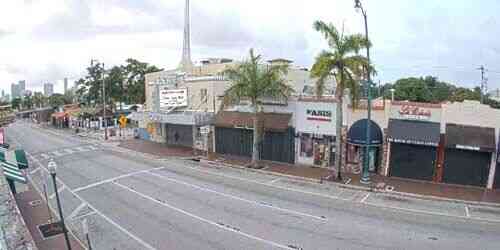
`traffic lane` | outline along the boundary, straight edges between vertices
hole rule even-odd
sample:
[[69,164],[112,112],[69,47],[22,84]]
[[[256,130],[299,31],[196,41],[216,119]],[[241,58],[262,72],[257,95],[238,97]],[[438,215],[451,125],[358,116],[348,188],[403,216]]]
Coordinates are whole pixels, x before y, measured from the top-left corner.
[[11,138],[17,144],[24,149],[33,153],[49,151],[58,149],[64,147],[72,147],[77,146],[82,144],[81,142],[71,141],[66,138],[52,134],[48,134],[44,131],[36,130],[28,126],[19,123],[15,123],[8,127],[6,131],[7,138]]
[[77,237],[87,244],[86,236],[83,230],[83,220],[87,221],[90,242],[93,249],[108,249],[131,250],[144,249],[144,246],[119,230],[114,226],[105,220],[98,214],[93,214],[74,220],[67,220],[67,223]]
[[[474,236],[480,235],[483,230],[487,229],[494,233],[489,236],[496,237],[494,232],[498,232],[498,225],[491,227],[486,227],[477,223],[471,223],[465,220],[438,219],[434,217],[418,214],[410,214],[391,211],[387,211],[357,203],[339,203],[331,206],[330,214],[324,211],[319,214],[327,214],[328,221],[328,225],[322,226],[318,226],[314,235],[306,237],[301,246],[311,247],[314,249],[322,247],[317,245],[322,242],[328,242],[328,238],[339,239],[335,244],[340,244],[349,248],[358,248],[363,247],[362,243],[364,238],[370,238],[372,246],[383,249],[400,246],[406,242],[410,238],[415,241],[417,248],[429,248],[435,245],[448,245],[451,247],[460,247],[461,244],[469,244],[474,241]],[[339,225],[344,225],[344,227],[350,227],[346,235],[344,232],[330,232],[330,228],[335,228]],[[456,235],[448,235],[447,232],[457,230]],[[174,188],[169,186],[160,190],[173,190]],[[439,243],[434,242],[434,236],[440,239]],[[309,200],[308,195],[304,195],[303,200]],[[285,208],[294,210],[297,209],[293,206]],[[313,245],[309,246],[309,241],[314,241]],[[189,197],[193,194],[185,194]],[[282,192],[278,194],[285,196]],[[437,220],[440,223],[434,224]],[[326,233],[322,238],[322,233]],[[273,233],[277,231],[273,229]]]
[[121,155],[109,150],[101,150],[99,151],[93,151],[82,153],[69,155],[55,160],[58,166],[57,173],[60,178],[72,189],[84,187],[104,180],[139,171],[152,169],[156,166],[137,161],[135,161],[122,157]]
[[109,183],[104,185],[90,189],[81,192],[81,196],[90,203],[97,209],[137,237],[151,245],[157,249],[280,249],[264,243],[247,238],[237,233],[231,232],[177,212],[150,200],[137,195],[113,183]]
[[301,237],[314,237],[315,233],[314,229],[327,221],[318,216],[299,213],[291,210],[277,209],[273,207],[256,203],[245,201],[241,199],[234,199],[217,194],[202,191],[174,183],[166,182],[156,177],[145,174],[137,176],[123,179],[117,182],[142,194],[168,203],[183,209],[192,214],[197,215],[209,220],[224,224],[250,234],[270,240],[280,242],[285,245],[299,245],[295,241]]

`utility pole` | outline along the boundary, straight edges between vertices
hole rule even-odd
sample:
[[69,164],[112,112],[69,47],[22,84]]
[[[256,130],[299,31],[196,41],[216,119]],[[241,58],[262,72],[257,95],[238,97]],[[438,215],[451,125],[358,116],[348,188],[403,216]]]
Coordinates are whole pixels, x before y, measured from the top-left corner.
[[482,65],[476,69],[481,71],[481,76],[480,95],[481,93],[480,99],[480,101],[483,105],[485,102],[485,94],[487,91],[487,79],[485,79],[484,74],[486,70],[484,66]]

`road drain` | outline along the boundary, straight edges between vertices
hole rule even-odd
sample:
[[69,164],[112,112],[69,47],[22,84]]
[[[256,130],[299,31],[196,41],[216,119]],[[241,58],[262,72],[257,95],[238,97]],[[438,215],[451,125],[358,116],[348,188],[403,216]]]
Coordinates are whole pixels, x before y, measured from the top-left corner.
[[287,245],[289,248],[299,250],[303,250],[303,248],[293,245]]

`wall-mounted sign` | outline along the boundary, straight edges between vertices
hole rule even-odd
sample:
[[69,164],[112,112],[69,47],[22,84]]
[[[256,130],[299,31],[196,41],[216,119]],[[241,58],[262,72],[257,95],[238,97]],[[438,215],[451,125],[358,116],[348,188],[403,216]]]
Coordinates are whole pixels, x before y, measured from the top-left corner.
[[421,107],[409,105],[402,105],[398,112],[401,117],[406,119],[419,120],[429,120],[431,117],[431,112],[429,109],[425,109]]
[[327,110],[323,110],[307,109],[306,112],[307,118],[305,119],[312,121],[321,121],[328,122],[332,121],[332,112]]
[[187,92],[188,92],[187,88],[182,88],[184,89],[161,89],[160,92],[160,108],[164,108],[177,107],[187,106]]
[[395,143],[409,144],[427,146],[433,146],[437,147],[438,145],[438,143],[427,141],[423,141],[407,139],[395,138],[391,138],[391,137],[387,139],[389,140],[387,141]]

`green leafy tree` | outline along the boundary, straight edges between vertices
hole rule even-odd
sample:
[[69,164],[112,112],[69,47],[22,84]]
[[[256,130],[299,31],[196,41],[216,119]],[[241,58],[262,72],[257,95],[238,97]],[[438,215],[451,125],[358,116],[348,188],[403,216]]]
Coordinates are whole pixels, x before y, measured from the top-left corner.
[[160,71],[160,69],[153,65],[149,65],[148,63],[138,61],[138,60],[130,58],[126,60],[126,64],[124,67],[125,79],[121,86],[122,91],[124,92],[126,97],[124,101],[129,104],[133,103],[140,104],[145,103],[145,74]]
[[33,97],[31,93],[28,93],[24,95],[24,98],[22,98],[22,109],[29,109],[33,108]]
[[329,50],[322,51],[316,58],[311,71],[311,75],[318,78],[316,85],[317,95],[321,97],[325,88],[326,80],[333,76],[336,80],[336,88],[335,97],[337,102],[336,109],[336,130],[337,140],[336,138],[335,165],[337,168],[337,179],[341,179],[341,171],[342,145],[341,140],[343,115],[343,97],[346,89],[350,90],[352,102],[356,105],[359,95],[360,86],[357,79],[361,79],[366,69],[370,69],[370,72],[374,72],[373,68],[368,62],[367,58],[358,54],[360,50],[370,44],[362,34],[347,35],[339,32],[333,24],[327,24],[321,21],[315,21],[314,26],[315,30],[323,34],[329,45]]
[[33,97],[33,102],[35,107],[37,108],[41,108],[45,106],[46,100],[45,96],[40,92],[34,92]]
[[105,80],[106,84],[106,95],[108,99],[107,101],[108,105],[110,103],[122,102],[125,98],[125,94],[123,90],[123,83],[125,80],[125,72],[123,67],[121,66],[113,66],[109,71],[106,76]]
[[16,98],[12,99],[11,104],[12,108],[15,109],[20,110],[22,102],[22,99],[18,97],[19,98]]
[[54,107],[58,106],[62,106],[63,105],[68,104],[65,100],[64,95],[58,93],[51,95],[49,98],[49,104]]
[[242,100],[248,100],[254,112],[253,128],[254,126],[253,137],[252,165],[256,165],[259,158],[259,148],[261,133],[259,126],[259,113],[262,112],[262,100],[265,98],[271,98],[277,100],[286,100],[293,93],[293,89],[287,84],[284,77],[288,69],[288,65],[272,65],[266,66],[261,64],[261,55],[255,55],[251,48],[249,58],[234,68],[230,68],[224,71],[224,74],[230,82],[230,87],[225,91],[224,100],[224,104],[237,104]]

